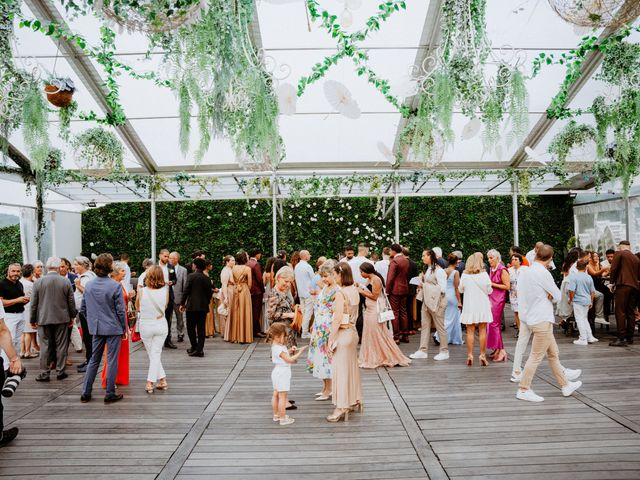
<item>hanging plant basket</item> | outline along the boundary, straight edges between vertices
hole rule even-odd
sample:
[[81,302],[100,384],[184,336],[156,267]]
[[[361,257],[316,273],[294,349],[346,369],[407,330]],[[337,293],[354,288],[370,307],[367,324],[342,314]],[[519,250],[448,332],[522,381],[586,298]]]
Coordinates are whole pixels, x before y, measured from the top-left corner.
[[53,105],[60,108],[66,107],[70,105],[73,99],[73,95],[75,91],[74,83],[69,79],[52,79],[52,80],[45,82],[44,90],[46,94],[48,101]]

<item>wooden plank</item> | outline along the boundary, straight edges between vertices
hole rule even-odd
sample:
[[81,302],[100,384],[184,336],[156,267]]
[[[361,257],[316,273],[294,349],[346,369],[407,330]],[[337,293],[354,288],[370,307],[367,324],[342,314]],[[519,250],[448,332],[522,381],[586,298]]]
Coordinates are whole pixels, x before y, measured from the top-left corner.
[[245,367],[255,348],[256,344],[254,343],[248,346],[221,387],[181,443],[164,467],[158,476],[158,480],[173,480],[176,476],[193,450],[195,446],[213,418],[216,412],[222,403],[225,397],[231,389]]

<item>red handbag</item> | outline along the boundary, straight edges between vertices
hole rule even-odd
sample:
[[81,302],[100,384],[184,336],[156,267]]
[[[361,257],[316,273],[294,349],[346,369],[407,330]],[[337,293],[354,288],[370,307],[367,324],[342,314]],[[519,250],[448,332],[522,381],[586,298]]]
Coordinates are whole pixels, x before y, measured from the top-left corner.
[[139,342],[141,339],[141,337],[139,331],[135,329],[138,325],[137,321],[134,327],[131,331],[131,341],[135,343],[135,342]]

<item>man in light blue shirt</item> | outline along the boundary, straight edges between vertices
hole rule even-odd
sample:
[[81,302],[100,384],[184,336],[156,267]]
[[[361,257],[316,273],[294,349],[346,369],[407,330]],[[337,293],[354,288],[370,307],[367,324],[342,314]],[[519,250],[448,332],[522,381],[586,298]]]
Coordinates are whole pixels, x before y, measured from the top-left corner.
[[295,267],[294,271],[297,291],[300,302],[300,307],[303,315],[302,330],[302,339],[310,338],[309,327],[310,322],[313,311],[313,300],[312,296],[315,292],[314,287],[314,273],[313,269],[308,263],[311,257],[309,251],[303,249],[300,253],[300,261]]
[[588,312],[594,303],[596,291],[593,280],[586,272],[588,261],[583,259],[578,261],[576,265],[577,270],[569,275],[568,280],[567,289],[569,297],[568,303],[573,305],[574,316],[580,333],[579,339],[574,341],[573,344],[586,346],[590,343],[594,343],[598,341],[593,335],[588,320]]

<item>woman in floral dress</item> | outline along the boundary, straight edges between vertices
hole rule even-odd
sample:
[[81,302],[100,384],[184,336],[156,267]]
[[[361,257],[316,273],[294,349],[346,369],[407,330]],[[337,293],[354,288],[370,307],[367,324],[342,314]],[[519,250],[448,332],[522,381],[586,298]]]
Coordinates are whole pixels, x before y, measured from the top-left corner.
[[316,301],[314,313],[314,321],[311,336],[307,361],[307,369],[314,377],[323,380],[323,390],[316,395],[316,400],[327,400],[331,399],[332,383],[332,376],[329,341],[330,329],[335,313],[334,305],[339,288],[334,275],[335,261],[329,260],[320,267],[319,273],[321,277],[323,288]]

